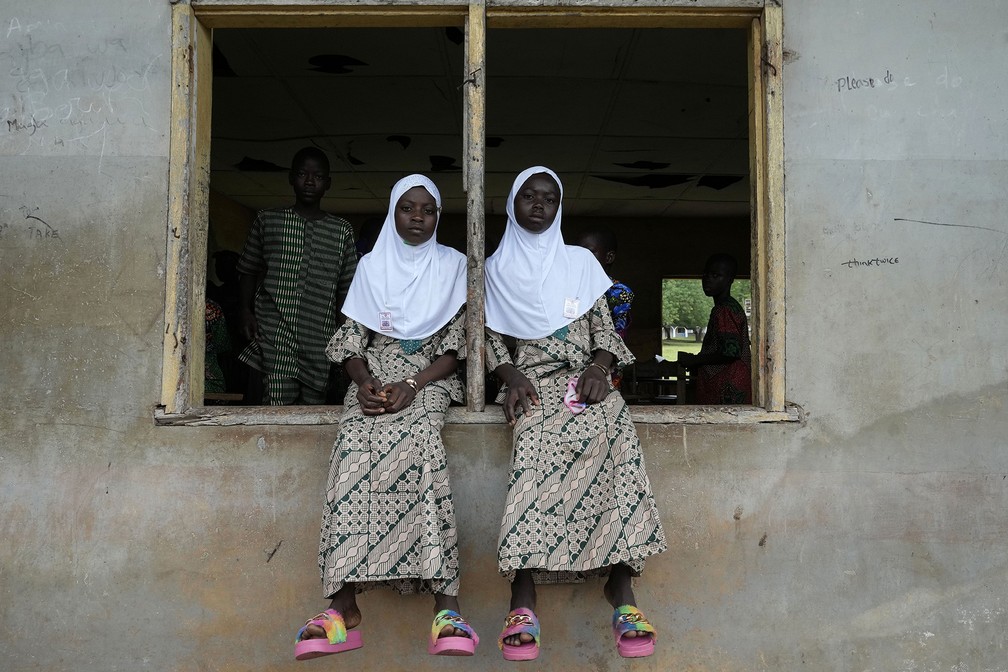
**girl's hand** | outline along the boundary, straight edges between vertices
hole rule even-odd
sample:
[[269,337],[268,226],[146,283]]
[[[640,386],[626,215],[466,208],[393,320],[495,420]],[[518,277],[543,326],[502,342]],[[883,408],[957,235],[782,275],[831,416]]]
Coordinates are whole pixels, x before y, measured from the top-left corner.
[[512,426],[516,425],[518,405],[521,406],[525,414],[529,413],[533,406],[537,406],[541,403],[538,394],[534,386],[528,378],[516,370],[514,375],[507,381],[508,393],[503,404],[503,408],[506,420]]
[[361,407],[362,411],[365,415],[378,415],[386,412],[385,405],[387,401],[387,394],[380,381],[373,377],[368,377],[359,384],[357,393],[357,397]]
[[578,401],[590,405],[602,401],[610,393],[610,380],[608,369],[593,364],[588,366],[584,372],[580,375],[575,390],[578,394]]
[[400,381],[385,386],[382,391],[385,397],[384,409],[386,413],[396,413],[402,410],[410,404],[418,393],[409,384],[404,381]]

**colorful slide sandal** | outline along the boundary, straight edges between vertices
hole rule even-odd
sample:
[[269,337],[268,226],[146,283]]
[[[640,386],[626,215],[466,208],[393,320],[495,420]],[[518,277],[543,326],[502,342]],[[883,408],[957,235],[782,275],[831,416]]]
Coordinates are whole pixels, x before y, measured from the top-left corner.
[[[540,648],[540,625],[537,617],[533,611],[525,608],[519,608],[510,612],[505,619],[504,628],[498,640],[499,646],[503,654],[504,659],[514,661],[533,660],[538,657]],[[526,632],[533,637],[533,641],[517,645],[506,644],[503,639]]]
[[[656,630],[644,616],[642,612],[634,606],[625,605],[617,608],[613,614],[612,629],[618,652],[623,657],[630,658],[651,656],[655,650]],[[639,633],[634,637],[623,636],[632,631]]]
[[[339,653],[359,648],[363,645],[361,633],[355,630],[347,631],[342,614],[335,610],[329,609],[310,620],[298,631],[295,643],[295,659],[300,660],[306,660],[332,654]],[[325,638],[318,638],[302,639],[309,625],[316,625],[322,627],[326,634]]]
[[[438,612],[433,621],[428,646],[428,653],[432,655],[465,656],[472,656],[479,642],[479,637],[465,619],[457,612],[445,609]],[[469,636],[439,636],[440,632],[449,625],[466,632]]]

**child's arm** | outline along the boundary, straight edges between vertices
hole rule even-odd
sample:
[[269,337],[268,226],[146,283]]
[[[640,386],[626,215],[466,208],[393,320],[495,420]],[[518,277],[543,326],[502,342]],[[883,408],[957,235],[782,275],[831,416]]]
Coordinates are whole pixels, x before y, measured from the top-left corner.
[[610,370],[615,358],[613,354],[601,349],[595,352],[592,362],[579,377],[575,390],[578,394],[578,401],[588,404],[593,404],[602,401],[610,393]]
[[258,341],[258,325],[254,310],[254,301],[256,290],[266,274],[266,259],[264,251],[264,226],[262,212],[258,212],[252,223],[237,265],[239,280],[238,332],[249,341]]
[[694,354],[680,351],[677,358],[677,362],[687,367],[696,366],[709,365],[728,364],[740,358],[737,356],[729,356],[719,352],[699,353]]
[[420,371],[411,378],[412,385],[405,380],[385,385],[381,392],[386,396],[385,413],[395,413],[401,411],[413,401],[420,390],[428,383],[446,378],[457,369],[457,357],[455,351],[449,351],[437,358],[426,368]]
[[532,406],[541,403],[537,392],[531,381],[514,366],[509,350],[504,341],[504,336],[486,327],[486,365],[488,369],[494,372],[506,387],[508,392],[502,403],[506,421],[513,427],[516,422],[516,411],[520,403],[526,413],[530,411]]
[[586,315],[589,321],[590,341],[592,360],[580,375],[575,390],[578,394],[578,400],[587,404],[594,404],[606,398],[612,390],[611,383],[611,370],[616,363],[628,364],[634,361],[633,355],[615,330],[611,314],[605,297],[600,297]]
[[521,405],[525,413],[530,412],[532,407],[540,404],[540,400],[537,392],[532,382],[512,364],[508,362],[500,364],[494,371],[508,389],[508,393],[503,403],[503,408],[506,420],[513,427],[516,422],[516,413],[518,405]]
[[387,396],[383,390],[381,382],[372,376],[364,360],[358,357],[351,357],[344,362],[344,367],[347,373],[358,386],[357,397],[364,415],[376,415],[384,413]]
[[254,311],[254,297],[259,278],[255,275],[242,273],[239,277],[239,299],[238,326],[240,334],[249,341],[254,341],[258,339],[258,326]]

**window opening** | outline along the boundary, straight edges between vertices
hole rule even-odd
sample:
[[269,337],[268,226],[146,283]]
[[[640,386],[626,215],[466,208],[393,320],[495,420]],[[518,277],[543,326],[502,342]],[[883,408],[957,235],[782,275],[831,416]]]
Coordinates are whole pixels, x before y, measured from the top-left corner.
[[[440,241],[465,251],[465,196],[462,190],[462,94],[458,86],[462,70],[464,34],[457,28],[219,29],[213,33],[213,109],[207,261],[208,297],[224,305],[231,347],[218,355],[225,377],[226,389],[211,389],[215,345],[220,341],[219,333],[207,331],[206,403],[247,405],[262,403],[261,375],[238,356],[248,343],[240,328],[242,320],[233,265],[242,250],[257,210],[290,206],[294,197],[288,178],[291,158],[302,146],[318,147],[330,161],[331,186],[322,201],[322,209],[352,223],[360,255],[367,251],[384,218],[391,185],[402,176],[417,171],[432,177],[441,190],[443,212],[438,231]],[[332,366],[326,404],[341,404],[347,383],[340,366]]]
[[[564,182],[563,229],[567,243],[576,244],[582,235],[608,231],[617,245],[609,275],[631,288],[634,296],[625,338],[646,378],[661,378],[651,368],[664,349],[662,277],[698,275],[708,254],[720,249],[733,251],[748,269],[752,231],[747,51],[748,34],[742,29],[606,28],[574,29],[491,29],[487,42],[487,254],[492,253],[504,232],[506,197],[515,174],[537,163],[553,168]],[[629,403],[651,403],[656,397],[674,399],[674,395],[642,394],[623,388]],[[623,379],[632,385],[636,378],[631,370]]]
[[[564,28],[571,32],[629,33],[639,36],[650,31],[681,30],[685,39],[708,32],[735,32],[744,46],[740,61],[747,67],[747,122],[748,186],[753,294],[751,304],[757,386],[755,408],[724,414],[634,413],[634,420],[648,422],[758,422],[796,419],[798,414],[784,403],[783,204],[781,51],[782,11],[779,7],[653,8],[602,7],[576,16],[561,8],[459,6],[361,7],[354,5],[266,7],[216,3],[212,6],[173,5],[173,117],[180,122],[173,131],[169,169],[170,186],[162,402],[154,414],[159,424],[294,424],[335,422],[338,416],[332,409],[219,411],[200,406],[203,378],[203,288],[207,280],[219,282],[213,253],[229,247],[228,227],[206,223],[212,199],[215,212],[225,211],[216,189],[210,189],[210,117],[212,84],[222,72],[213,58],[213,31],[309,30],[358,29],[422,26],[463,35],[464,45],[441,92],[447,97],[468,83],[471,91],[443,119],[454,119],[469,161],[463,164],[460,179],[470,190],[459,191],[461,231],[468,225],[468,240],[484,240],[483,214],[487,215],[488,252],[497,243],[491,216],[508,189],[492,181],[507,181],[528,162],[512,156],[521,143],[505,143],[509,136],[489,128],[483,145],[482,115],[501,112],[500,100],[470,94],[486,83],[481,79],[493,65],[477,76],[467,70],[471,62],[478,73],[485,51],[486,27],[549,30]],[[640,219],[639,211],[610,213],[579,206],[564,222],[586,227],[597,218],[627,234]],[[686,79],[698,60],[692,52],[685,60],[668,59],[665,50],[650,61],[656,76],[644,84],[652,86],[674,68]],[[646,302],[653,307],[651,338],[660,342],[660,282],[640,286],[655,295]],[[591,164],[592,175],[605,173],[609,166],[602,154],[612,146],[594,142],[581,149],[597,161]],[[599,185],[576,179],[564,186],[590,207]],[[587,105],[568,117],[574,128],[581,124],[580,112],[597,119],[597,110]],[[258,111],[259,92],[255,90],[240,114]],[[691,217],[682,215],[671,235],[681,236]],[[669,122],[661,110],[644,120],[649,124]],[[704,181],[704,189],[732,188],[716,179]],[[628,159],[630,167],[653,169],[647,160]],[[602,107],[603,119],[612,119],[619,105]],[[609,70],[620,70],[630,59],[610,60]],[[478,413],[457,417],[464,422],[484,422]],[[610,189],[639,186],[611,180]],[[689,246],[681,243],[669,251],[673,256]],[[528,129],[515,129],[510,139],[529,133]],[[486,194],[486,213],[476,207]],[[330,208],[344,214],[355,211],[337,206]],[[340,157],[352,164],[353,150]],[[538,137],[540,148],[552,138]],[[570,167],[553,163],[562,174]],[[632,270],[645,263],[638,258]],[[334,62],[321,60],[323,69]],[[574,58],[560,61],[569,67]]]

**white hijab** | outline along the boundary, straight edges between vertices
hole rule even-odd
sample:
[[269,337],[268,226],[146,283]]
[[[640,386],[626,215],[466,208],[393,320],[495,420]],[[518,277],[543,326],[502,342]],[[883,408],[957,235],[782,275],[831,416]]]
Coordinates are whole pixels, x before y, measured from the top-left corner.
[[[561,233],[563,183],[553,171],[540,165],[524,170],[516,177],[506,204],[508,219],[504,235],[499,247],[486,263],[486,325],[499,333],[525,339],[542,338],[569,324],[592,308],[593,304],[613,284],[596,259],[586,248],[565,245]],[[515,220],[514,199],[528,177],[542,173],[552,176],[559,188],[561,200],[554,221],[544,232],[532,233],[522,228]]]
[[405,192],[416,186],[424,187],[434,198],[437,204],[439,221],[441,202],[440,193],[432,181],[422,175],[414,174],[400,179],[392,189],[387,216],[372,251],[361,258],[342,309],[343,314],[375,331],[401,340],[426,338],[435,333],[451,320],[466,300],[466,257],[459,252],[436,242],[436,230],[429,240],[417,246],[406,244],[398,235],[395,224],[396,204]]

